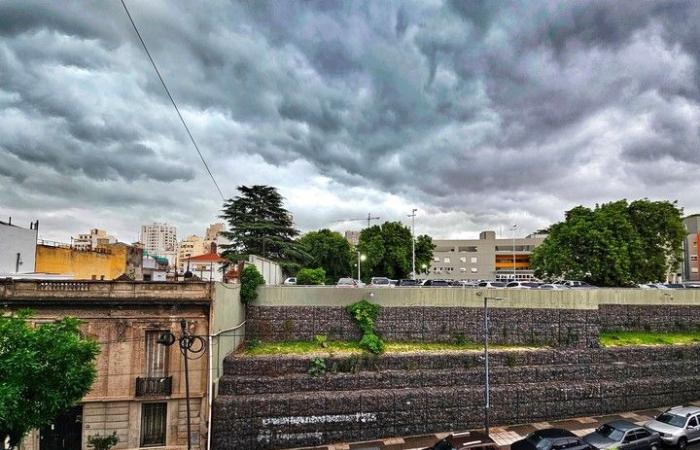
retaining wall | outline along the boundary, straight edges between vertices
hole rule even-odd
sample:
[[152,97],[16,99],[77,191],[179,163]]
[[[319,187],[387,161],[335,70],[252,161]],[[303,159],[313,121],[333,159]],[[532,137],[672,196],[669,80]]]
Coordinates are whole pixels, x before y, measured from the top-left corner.
[[[219,395],[214,405],[213,449],[274,449],[373,439],[385,437],[477,428],[483,424],[484,374],[479,352],[461,352],[449,354],[399,354],[374,356],[325,357],[327,373],[319,378],[308,375],[310,357],[259,357],[229,356],[225,362],[225,376],[221,379]],[[491,420],[493,425],[524,423],[588,415],[595,415],[685,403],[700,398],[700,346],[669,346],[665,347],[633,347],[614,349],[536,350],[515,352],[497,351],[492,354]]]

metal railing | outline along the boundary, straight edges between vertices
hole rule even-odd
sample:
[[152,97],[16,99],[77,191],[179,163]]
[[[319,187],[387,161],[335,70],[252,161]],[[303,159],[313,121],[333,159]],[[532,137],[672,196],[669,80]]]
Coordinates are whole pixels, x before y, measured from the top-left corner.
[[164,377],[136,377],[136,397],[151,396],[168,396],[172,394],[172,376],[168,376]]

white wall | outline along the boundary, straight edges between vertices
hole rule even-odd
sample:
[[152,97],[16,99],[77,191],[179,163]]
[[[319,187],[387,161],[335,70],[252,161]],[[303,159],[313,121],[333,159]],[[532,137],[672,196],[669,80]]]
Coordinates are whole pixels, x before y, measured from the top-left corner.
[[265,280],[266,285],[277,285],[283,282],[282,270],[278,264],[271,260],[254,255],[249,255],[249,263],[254,265],[263,276]]
[[[35,271],[35,263],[37,232],[36,230],[8,225],[4,223],[0,223],[0,273],[27,273]],[[19,271],[16,270],[17,254],[20,253],[20,259],[22,263],[19,267]]]

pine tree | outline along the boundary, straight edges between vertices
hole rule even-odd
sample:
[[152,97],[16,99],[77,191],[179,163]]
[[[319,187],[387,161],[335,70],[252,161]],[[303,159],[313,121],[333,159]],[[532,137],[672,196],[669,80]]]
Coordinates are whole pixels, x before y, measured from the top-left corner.
[[258,255],[279,262],[288,272],[298,266],[300,262],[308,259],[309,255],[293,240],[299,235],[299,231],[294,228],[292,215],[283,207],[283,198],[274,187],[261,185],[239,186],[240,195],[226,201],[220,217],[228,222],[229,230],[221,234],[230,240],[230,244],[221,246],[226,250],[222,254],[231,260],[240,259],[252,255]]

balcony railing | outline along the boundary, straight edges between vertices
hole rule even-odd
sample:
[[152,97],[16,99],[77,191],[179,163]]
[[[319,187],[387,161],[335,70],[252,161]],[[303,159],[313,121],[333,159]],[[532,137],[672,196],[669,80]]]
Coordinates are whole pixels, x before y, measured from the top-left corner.
[[168,376],[166,377],[140,377],[136,378],[136,397],[151,396],[168,396],[172,394],[172,376]]

